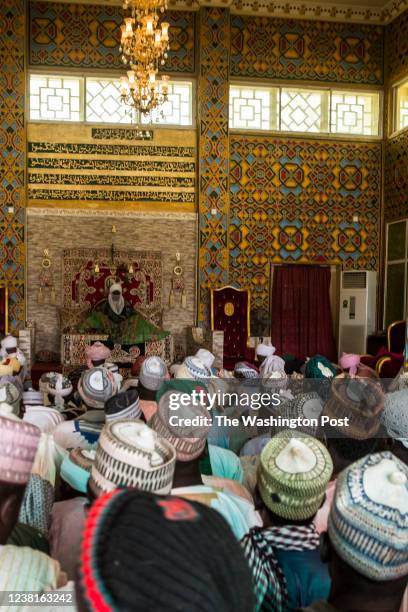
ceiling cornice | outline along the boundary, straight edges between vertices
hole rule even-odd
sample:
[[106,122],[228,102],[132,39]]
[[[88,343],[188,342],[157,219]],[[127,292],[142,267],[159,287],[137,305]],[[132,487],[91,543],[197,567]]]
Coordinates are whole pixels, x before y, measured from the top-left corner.
[[[209,6],[230,8],[232,14],[237,14],[283,18],[344,22],[362,23],[376,25],[386,25],[392,21],[408,8],[408,0],[390,0],[382,7],[373,7],[332,2],[313,2],[298,0],[285,1],[281,0],[169,0],[169,8],[196,11],[202,6]],[[61,2],[79,4],[122,5],[122,0],[44,0],[51,2]]]

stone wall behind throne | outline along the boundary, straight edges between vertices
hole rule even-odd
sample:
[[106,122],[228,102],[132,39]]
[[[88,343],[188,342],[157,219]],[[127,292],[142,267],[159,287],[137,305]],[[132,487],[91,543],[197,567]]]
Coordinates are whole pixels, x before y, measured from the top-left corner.
[[[28,242],[27,246],[28,256],[27,266],[29,279],[27,296],[28,308],[28,319],[34,320],[36,325],[36,351],[48,349],[59,353],[60,343],[59,307],[63,307],[64,252],[68,249],[108,249],[112,241],[111,230],[113,223],[117,230],[114,238],[115,248],[122,251],[147,252],[160,252],[162,273],[161,298],[163,310],[163,328],[172,332],[176,344],[185,344],[186,328],[194,324],[195,298],[196,230],[196,214],[188,212],[123,212],[96,210],[80,210],[29,208],[27,212]],[[37,298],[42,258],[44,247],[49,250],[56,293],[56,307],[48,303],[38,304]],[[175,307],[169,308],[169,296],[172,272],[175,265],[175,255],[178,250],[181,254],[182,262],[185,272],[185,279],[187,302],[186,308],[181,308],[181,299],[176,295]]]

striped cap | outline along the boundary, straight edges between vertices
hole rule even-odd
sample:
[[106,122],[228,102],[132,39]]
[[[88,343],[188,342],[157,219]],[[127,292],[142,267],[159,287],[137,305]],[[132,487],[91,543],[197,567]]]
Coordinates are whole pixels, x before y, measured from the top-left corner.
[[175,450],[167,440],[162,439],[144,423],[139,420],[122,419],[106,424],[101,433],[97,447],[95,460],[91,472],[90,487],[95,496],[99,497],[102,493],[108,492],[120,486],[124,486],[164,494],[169,493],[172,487],[176,457]]
[[118,419],[138,419],[141,415],[141,410],[138,392],[136,388],[129,388],[128,390],[119,393],[110,398],[105,404],[105,412],[106,422],[111,422]]
[[23,404],[26,406],[34,406],[38,405],[39,406],[43,405],[44,401],[44,394],[39,391],[35,390],[31,388],[26,391],[24,391],[22,396],[23,400]]
[[166,364],[164,362],[160,357],[154,356],[145,359],[141,365],[139,376],[139,380],[145,389],[156,391],[159,389],[163,381],[168,373]]
[[187,356],[184,361],[181,368],[179,369],[175,375],[176,378],[184,378],[184,372],[188,373],[186,377],[192,379],[196,380],[200,382],[204,382],[211,377],[211,372],[197,357],[191,356]]
[[408,467],[390,452],[383,452],[366,456],[341,472],[337,480],[335,494],[328,521],[328,531],[332,545],[342,559],[359,573],[374,581],[384,581],[397,579],[408,575]]
[[0,481],[16,484],[25,484],[28,482],[41,435],[40,430],[36,427],[19,420],[14,420],[0,416]]
[[[204,405],[193,405],[193,400],[187,404],[188,394],[182,391],[171,388],[161,394],[158,404],[158,409],[149,421],[149,426],[157,433],[159,437],[167,439],[175,449],[177,460],[184,462],[192,461],[201,455],[205,447],[208,433],[211,427],[211,414]],[[195,419],[199,420],[200,424],[193,426],[187,426],[179,425],[172,426],[170,422],[172,416],[176,416],[180,424],[186,419]],[[172,409],[172,405],[177,407],[176,411]],[[169,386],[173,385],[170,381]]]
[[379,383],[369,378],[353,378],[338,376],[332,381],[330,394],[324,406],[322,414],[334,419],[339,423],[343,423],[346,416],[348,425],[338,425],[333,426],[346,437],[363,440],[373,437],[379,431],[381,414],[384,408],[384,393]]
[[291,520],[303,520],[313,517],[319,509],[324,498],[326,487],[332,474],[333,466],[330,455],[325,447],[316,438],[298,431],[284,431],[275,435],[263,449],[261,453],[257,479],[258,488],[265,505],[274,513],[279,516]]
[[78,383],[78,391],[85,404],[92,408],[99,409],[103,409],[107,400],[115,393],[116,388],[116,384],[113,373],[105,367],[98,367],[89,369],[83,372]]

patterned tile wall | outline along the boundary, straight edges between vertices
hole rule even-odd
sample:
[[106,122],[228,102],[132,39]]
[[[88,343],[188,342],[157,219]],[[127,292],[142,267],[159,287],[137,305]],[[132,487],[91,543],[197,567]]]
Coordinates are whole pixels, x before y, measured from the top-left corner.
[[385,42],[386,40],[385,51],[386,78],[388,82],[394,82],[399,79],[408,75],[408,9],[386,27]]
[[198,314],[199,322],[208,323],[209,287],[224,286],[228,281],[228,228],[229,194],[228,186],[229,170],[228,100],[229,94],[228,86],[229,28],[229,10],[215,8],[203,8],[200,12],[200,69],[198,85],[199,149],[199,307]]
[[384,179],[385,195],[385,222],[408,217],[408,133],[406,130],[404,133],[387,141],[385,147],[385,175]]
[[[384,202],[384,218],[386,222],[408,217],[408,130],[397,136],[387,140],[385,147]],[[388,85],[388,110],[391,115],[392,105],[392,84],[402,78],[408,77],[408,9],[386,27],[386,53],[385,57],[386,69],[386,78]]]
[[0,279],[9,283],[10,298],[9,303],[9,322],[13,331],[24,323],[25,317],[24,288],[25,262],[24,229],[25,217],[24,170],[25,156],[25,137],[24,114],[25,79],[24,43],[25,23],[25,0],[2,0],[0,4],[0,137],[1,148],[0,161],[0,237],[1,244],[0,257]]
[[[85,68],[124,68],[119,53],[120,29],[123,19],[123,11],[120,6],[68,4],[47,2],[30,2],[30,40],[29,61],[32,66],[63,66]],[[194,52],[195,28],[195,13],[186,11],[168,11],[165,18],[171,24],[170,33],[170,51],[165,71],[178,73],[195,71]]]
[[[341,264],[347,268],[377,269],[378,265],[381,183],[381,143],[363,144],[317,140],[233,135],[230,141],[230,181],[229,282],[241,287],[251,287],[253,316],[262,320],[269,312],[269,284],[270,262],[324,263]],[[357,223],[352,220],[355,214],[360,218]]]
[[383,84],[383,28],[379,26],[298,20],[290,20],[262,17],[232,15],[231,20],[231,54],[230,67],[231,77],[251,77],[325,81],[330,81],[342,83]]

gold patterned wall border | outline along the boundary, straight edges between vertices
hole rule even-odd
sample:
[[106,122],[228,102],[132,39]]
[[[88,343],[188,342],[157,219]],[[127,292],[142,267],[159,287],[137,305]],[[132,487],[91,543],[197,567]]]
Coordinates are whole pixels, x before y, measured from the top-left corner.
[[379,26],[308,21],[236,15],[231,15],[231,52],[230,65],[231,77],[258,77],[263,78],[307,80],[378,85],[383,84],[383,28]]
[[[39,66],[123,69],[123,64],[119,53],[120,27],[123,21],[123,9],[119,6],[110,6],[53,2],[34,2],[29,2],[29,61],[32,66]],[[195,14],[188,11],[166,11],[166,19],[170,24],[170,50],[166,65],[166,71],[172,73],[193,73],[195,69],[194,47],[195,33]]]
[[23,325],[25,320],[25,203],[24,182],[25,160],[25,119],[24,115],[25,93],[25,63],[24,52],[25,30],[25,0],[1,0],[0,5],[0,66],[1,74],[0,97],[0,140],[1,144],[0,165],[0,280],[8,282],[9,288],[9,324],[12,332]]
[[57,124],[51,133],[47,124],[30,124],[28,148],[28,198],[30,206],[66,205],[79,207],[88,204],[92,206],[142,206],[165,209],[195,210],[196,165],[195,131],[156,130],[149,144],[117,140],[111,141],[108,133],[107,138],[95,141],[92,134],[93,127],[80,125],[72,126],[68,132],[63,126]]
[[[290,4],[284,0],[274,0],[272,4],[271,0],[232,0],[231,12],[235,14],[274,17],[288,19],[311,20],[334,22],[351,22],[370,25],[375,24],[384,25],[401,13],[408,4],[407,0],[391,0],[384,5],[376,6],[372,2],[370,7],[364,3],[344,4],[328,2],[305,2],[301,0],[291,0]],[[183,2],[177,2],[177,6],[183,7]]]
[[200,13],[200,73],[198,83],[199,145],[199,278],[198,319],[200,323],[209,324],[209,288],[219,287],[228,284],[228,243],[229,183],[229,141],[228,118],[229,90],[229,46],[230,32],[229,13],[228,9],[212,8],[201,8]]

